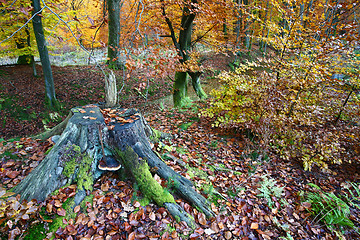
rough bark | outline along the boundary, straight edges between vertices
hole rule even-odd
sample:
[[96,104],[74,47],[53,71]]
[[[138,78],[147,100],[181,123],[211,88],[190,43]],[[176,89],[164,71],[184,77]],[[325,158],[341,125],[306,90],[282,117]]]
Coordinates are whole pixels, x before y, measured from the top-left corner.
[[[74,108],[71,110],[73,115],[68,122],[67,125],[60,138],[44,160],[22,181],[14,188],[14,192],[21,194],[21,199],[29,200],[34,199],[42,201],[50,194],[57,189],[73,182],[78,182],[78,194],[74,202],[80,202],[86,195],[86,191],[92,190],[93,181],[99,177],[102,173],[97,167],[99,161],[102,157],[102,152],[99,140],[99,125],[105,128],[104,118],[97,106],[84,108]],[[85,114],[80,112],[86,111]]]
[[189,214],[176,203],[173,197],[167,190],[163,189],[161,185],[155,180],[151,174],[149,167],[146,161],[138,156],[135,152],[131,147],[127,147],[126,152],[119,151],[114,154],[118,156],[123,164],[126,168],[128,172],[132,175],[134,179],[138,184],[143,194],[147,197],[151,199],[155,202],[160,206],[166,207],[172,215],[178,217],[181,221],[185,221],[191,228],[195,228],[196,224]]
[[[134,109],[123,110],[119,109],[116,113],[117,122],[110,122],[113,126],[110,131],[106,126],[104,118],[99,108],[93,104],[79,108],[73,108],[71,117],[68,121],[65,129],[56,144],[42,162],[20,183],[15,187],[14,192],[21,194],[21,199],[35,199],[43,201],[48,195],[59,188],[68,184],[77,183],[77,193],[74,200],[75,204],[79,204],[85,196],[91,192],[93,183],[104,171],[98,169],[99,162],[103,162],[103,152],[106,158],[112,158],[117,157],[131,174],[137,182],[143,192],[158,204],[167,208],[175,217],[188,223],[192,227],[196,226],[193,221],[175,202],[170,193],[165,193],[153,184],[155,182],[148,168],[156,169],[157,174],[170,182],[174,191],[205,213],[209,217],[214,216],[209,203],[204,197],[195,191],[191,182],[170,168],[151,148],[150,139],[156,139],[160,136],[159,132],[152,129],[138,111]],[[104,145],[104,152],[101,146],[101,141]]]
[[[37,14],[33,19],[33,27],[36,40],[39,53],[42,66],[45,83],[45,101],[48,106],[55,109],[59,108],[59,103],[55,95],[55,90],[52,72],[47,48],[46,43],[45,37],[43,29],[41,17]],[[32,0],[33,6],[33,14],[41,10],[40,0]]]
[[147,124],[142,116],[140,119],[128,124],[122,125],[115,125],[114,129],[109,132],[110,145],[124,152],[127,150],[127,147],[131,147],[138,156],[143,159],[146,159],[148,164],[151,168],[156,169],[156,173],[161,177],[169,181],[174,183],[173,189],[182,197],[203,211],[208,216],[212,216],[214,215],[207,200],[201,195],[194,190],[192,182],[173,170],[156,154],[152,150],[150,143],[150,138],[153,134],[152,129]]

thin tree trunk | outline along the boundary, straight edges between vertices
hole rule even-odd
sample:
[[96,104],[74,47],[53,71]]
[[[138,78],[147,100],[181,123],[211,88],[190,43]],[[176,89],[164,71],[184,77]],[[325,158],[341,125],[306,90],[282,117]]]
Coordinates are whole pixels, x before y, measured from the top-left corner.
[[189,76],[190,75],[192,82],[193,89],[194,89],[197,95],[200,99],[206,99],[207,97],[207,95],[203,89],[202,89],[200,81],[200,77],[202,73],[200,72],[188,72]]
[[[266,55],[267,45],[267,41],[265,41],[264,46],[264,57]],[[270,16],[269,20],[271,23],[272,19],[272,12],[273,8],[271,5]],[[266,40],[269,36],[270,30],[269,27],[266,35]]]
[[111,68],[120,69],[122,66],[120,55],[120,6],[121,0],[107,0],[106,3],[107,3],[108,17],[109,21],[108,22],[108,66]]
[[[46,93],[45,100],[46,104],[51,108],[59,109],[59,103],[55,95],[55,90],[53,77],[47,47],[41,19],[40,15],[36,15],[33,19],[33,27],[41,62],[45,81],[45,95]],[[40,0],[32,0],[33,6],[33,14],[41,10]]]

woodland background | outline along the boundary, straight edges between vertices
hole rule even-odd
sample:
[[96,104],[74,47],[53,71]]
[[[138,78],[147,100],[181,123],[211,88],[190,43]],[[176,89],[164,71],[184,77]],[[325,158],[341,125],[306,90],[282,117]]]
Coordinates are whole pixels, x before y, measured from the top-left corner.
[[[360,8],[357,0],[270,0],[264,1],[246,0],[230,1],[170,0],[44,1],[0,0],[0,83],[1,137],[0,148],[1,160],[0,223],[2,238],[35,239],[34,234],[42,238],[81,239],[176,239],[359,239],[359,233],[360,87],[359,73],[360,51]],[[170,217],[163,208],[141,201],[141,194],[137,188],[116,174],[105,176],[98,180],[90,199],[79,209],[67,210],[66,203],[76,186],[69,186],[43,202],[19,202],[19,198],[9,196],[10,189],[22,180],[45,156],[52,142],[29,138],[54,126],[65,119],[71,107],[104,101],[104,81],[111,69],[117,78],[119,105],[124,108],[137,107],[144,112],[149,123],[158,130],[171,133],[177,138],[159,143],[156,148],[171,167],[196,183],[196,189],[210,200],[217,217],[209,219],[181,199],[176,199],[198,222],[197,229],[192,229]],[[42,33],[31,22],[41,18],[43,33],[50,58],[50,75],[39,55],[36,34]]]

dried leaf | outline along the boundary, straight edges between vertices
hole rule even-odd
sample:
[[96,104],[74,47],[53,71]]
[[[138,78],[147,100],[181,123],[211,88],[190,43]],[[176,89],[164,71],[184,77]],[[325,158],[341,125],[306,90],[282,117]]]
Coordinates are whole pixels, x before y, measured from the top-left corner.
[[202,225],[206,225],[207,224],[206,217],[204,213],[200,212],[198,215],[198,219],[200,224]]
[[77,213],[80,211],[80,205],[78,205],[74,208],[74,212]]
[[66,215],[66,211],[62,208],[58,208],[57,210],[57,214],[60,216],[65,216]]
[[6,176],[12,179],[13,179],[18,176],[20,172],[18,171],[8,171],[7,173],[6,171]]
[[156,219],[156,216],[154,212],[151,212],[149,215],[149,219],[153,221],[157,220]]
[[254,229],[258,229],[259,226],[258,223],[251,223],[251,227],[249,228]]

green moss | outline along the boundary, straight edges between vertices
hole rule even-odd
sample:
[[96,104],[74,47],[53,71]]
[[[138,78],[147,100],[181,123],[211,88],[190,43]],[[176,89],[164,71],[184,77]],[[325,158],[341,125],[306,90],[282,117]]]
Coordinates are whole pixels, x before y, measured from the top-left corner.
[[46,235],[47,232],[45,230],[44,223],[39,223],[32,226],[27,230],[27,235],[22,239],[27,240],[40,240],[45,239]]
[[91,165],[93,160],[90,156],[86,155],[83,158],[82,162],[82,166],[79,170],[78,177],[78,189],[83,189],[91,191],[93,190],[93,180],[91,172]]
[[76,160],[75,158],[71,158],[71,160],[67,162],[66,163],[63,171],[63,175],[69,178],[73,175],[77,166]]
[[184,123],[179,126],[179,128],[183,129],[181,130],[186,130],[194,123],[192,122],[186,122],[188,123]]
[[188,150],[185,149],[181,147],[176,147],[176,151],[181,154],[185,154],[188,153]]
[[153,142],[158,142],[160,140],[161,136],[161,132],[153,128],[152,129],[153,133],[150,137],[150,140]]
[[86,208],[86,203],[89,202],[92,206],[93,202],[94,195],[90,194],[91,195],[86,196],[80,204],[81,209],[85,210]]
[[142,197],[138,199],[138,201],[141,205],[142,206],[146,206],[150,204],[151,201],[152,200],[147,197]]
[[[163,204],[168,202],[175,203],[173,196],[156,181],[153,177],[150,171],[147,163],[143,160],[138,160],[138,156],[132,148],[128,147],[126,151],[122,152],[119,150],[115,150],[115,152],[122,160],[126,168],[129,169],[136,181],[140,189],[144,196],[156,202],[159,206],[163,206]],[[132,165],[136,163],[136,166]]]
[[76,217],[76,212],[75,214],[74,209],[75,205],[74,198],[68,198],[62,205],[62,206],[66,212],[66,215],[65,216],[67,220],[71,219],[75,219]]
[[208,174],[204,171],[197,168],[191,167],[187,164],[186,163],[186,167],[188,170],[187,172],[191,178],[198,177],[203,179],[206,180],[208,179]]
[[69,178],[76,174],[76,179],[78,186],[78,190],[86,190],[93,191],[93,178],[91,172],[91,167],[93,159],[88,155],[86,153],[82,154],[79,146],[75,145],[70,145],[65,151],[64,155],[62,159],[64,168],[63,175]]
[[133,173],[138,184],[144,195],[154,200],[159,206],[163,206],[163,204],[167,202],[171,202],[175,203],[175,201],[173,197],[167,190],[163,189],[161,185],[154,179],[149,170],[147,163],[143,162],[143,166],[139,168],[134,169]]

